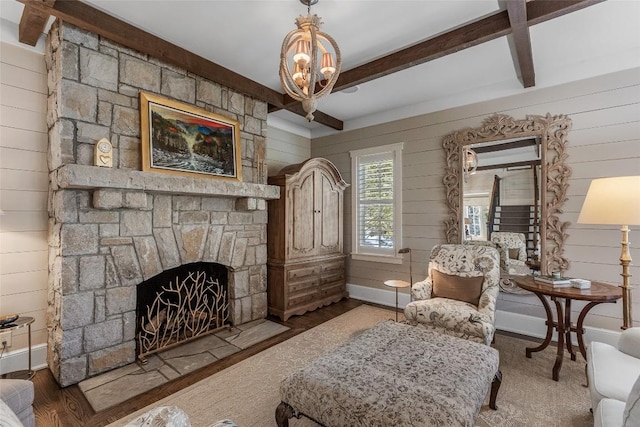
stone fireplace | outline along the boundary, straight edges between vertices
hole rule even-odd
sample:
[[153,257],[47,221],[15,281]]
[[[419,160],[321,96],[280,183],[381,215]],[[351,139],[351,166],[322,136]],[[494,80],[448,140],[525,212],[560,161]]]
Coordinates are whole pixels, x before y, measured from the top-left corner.
[[[226,267],[230,323],[239,324],[267,317],[266,276],[266,200],[279,198],[279,188],[266,185],[265,148],[266,104],[67,24],[53,24],[48,38],[46,58],[49,90],[47,119],[49,130],[49,222],[48,365],[58,382],[64,387],[134,361],[136,356],[136,289],[139,284],[168,270],[190,263],[216,263]],[[141,171],[139,91],[159,94],[240,121],[243,182],[210,178],[202,178]],[[105,137],[114,145],[113,168],[93,167],[94,143]]]

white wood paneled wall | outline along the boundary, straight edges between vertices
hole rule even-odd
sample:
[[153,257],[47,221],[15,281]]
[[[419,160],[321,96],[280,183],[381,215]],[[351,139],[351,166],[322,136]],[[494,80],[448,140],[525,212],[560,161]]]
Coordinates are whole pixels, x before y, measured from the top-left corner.
[[[43,55],[5,42],[0,42],[0,159],[0,208],[3,213],[0,217],[0,316],[15,313],[36,318],[32,328],[32,345],[38,345],[47,342],[46,320],[48,269],[48,255],[47,232],[48,225],[47,204],[48,181],[46,108],[47,104],[47,77]],[[26,327],[13,333],[10,353],[27,347]]]
[[299,163],[311,157],[311,144],[310,139],[270,126],[267,135],[267,145],[266,156],[268,171],[268,176],[276,175],[283,167],[293,164]]
[[[444,136],[458,129],[480,126],[484,118],[496,113],[507,114],[522,120],[526,115],[567,114],[573,121],[573,128],[569,135],[569,165],[573,169],[568,196],[562,219],[571,223],[564,253],[572,263],[567,275],[620,284],[620,233],[616,227],[575,224],[589,184],[592,178],[640,174],[640,68],[629,70],[539,90],[533,89],[523,94],[446,110],[312,140],[311,155],[329,158],[346,178],[351,177],[348,151],[404,141],[403,200],[403,245],[412,248],[414,282],[425,277],[429,251],[434,245],[443,241],[443,222],[447,214],[442,180],[445,160],[441,144]],[[348,260],[347,282],[382,290],[384,280],[395,278],[408,280],[408,258],[405,254],[405,265],[398,265]],[[544,312],[536,296],[520,296],[501,293],[498,310],[544,318]],[[621,303],[600,305],[591,310],[585,324],[615,330],[621,326]],[[635,325],[640,325],[640,260],[640,226],[631,232],[632,275]],[[351,249],[351,217],[350,194],[345,194],[345,253]],[[583,304],[574,303],[574,320]]]

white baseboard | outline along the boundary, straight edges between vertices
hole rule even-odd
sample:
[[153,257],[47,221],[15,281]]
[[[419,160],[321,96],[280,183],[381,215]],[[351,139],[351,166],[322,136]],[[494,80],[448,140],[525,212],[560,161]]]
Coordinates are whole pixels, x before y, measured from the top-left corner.
[[[5,353],[0,360],[0,374],[3,374],[19,370],[26,370],[28,367],[28,348],[23,348],[11,352]],[[34,345],[32,348],[32,370],[39,370],[47,367],[47,344],[42,344]]]
[[[546,319],[516,313],[496,310],[496,329],[508,332],[516,333],[531,337],[543,339],[546,333]],[[359,285],[347,284],[347,289],[349,296],[355,299],[391,307],[395,307],[395,291],[391,290],[377,289],[367,287]],[[592,341],[597,341],[606,343],[616,346],[621,332],[611,330],[591,327],[585,327],[585,344]],[[403,309],[410,300],[410,295],[403,293],[398,293],[398,306]],[[554,331],[553,340],[557,340],[557,335]],[[575,342],[575,335],[573,339]]]

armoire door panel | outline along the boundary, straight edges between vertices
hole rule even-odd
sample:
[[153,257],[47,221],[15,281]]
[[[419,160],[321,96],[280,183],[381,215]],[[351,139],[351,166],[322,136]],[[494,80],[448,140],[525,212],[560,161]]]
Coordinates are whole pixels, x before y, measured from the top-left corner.
[[333,181],[330,177],[320,171],[318,178],[320,190],[317,195],[319,199],[318,203],[319,207],[319,211],[316,219],[319,241],[318,250],[321,254],[341,251],[342,227],[341,209],[342,203],[342,191],[335,188]]
[[294,258],[304,256],[309,256],[315,254],[315,232],[313,224],[315,220],[314,195],[314,178],[312,173],[307,176],[302,178],[298,185],[294,186],[289,193],[291,200],[290,204],[291,210],[289,217],[292,223],[289,229],[291,234],[289,247],[290,251],[290,257]]

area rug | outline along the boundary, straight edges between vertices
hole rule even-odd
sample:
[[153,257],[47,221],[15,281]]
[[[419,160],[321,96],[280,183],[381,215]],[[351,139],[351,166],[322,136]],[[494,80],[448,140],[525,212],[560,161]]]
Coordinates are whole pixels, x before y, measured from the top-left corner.
[[[278,390],[281,379],[291,372],[379,322],[393,317],[392,311],[370,306],[363,305],[275,346],[263,351],[118,421],[109,426],[121,426],[153,407],[164,405],[173,405],[182,408],[189,416],[193,427],[208,426],[220,419],[232,419],[241,427],[262,427],[275,425],[274,412],[279,402]],[[558,382],[551,380],[551,369],[556,356],[552,347],[533,355],[532,359],[526,359],[524,348],[533,344],[529,341],[498,334],[494,346],[499,350],[503,382],[497,399],[498,411],[492,411],[486,401],[477,420],[477,427],[538,426],[577,427],[593,425],[584,373],[584,361],[579,358],[575,363],[566,358]],[[316,424],[304,418],[290,420],[290,426],[312,427]]]

